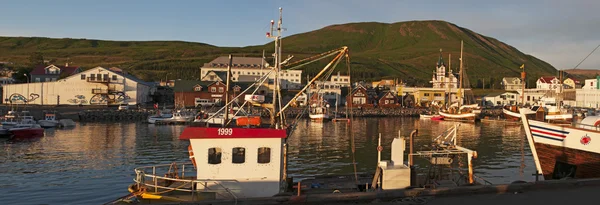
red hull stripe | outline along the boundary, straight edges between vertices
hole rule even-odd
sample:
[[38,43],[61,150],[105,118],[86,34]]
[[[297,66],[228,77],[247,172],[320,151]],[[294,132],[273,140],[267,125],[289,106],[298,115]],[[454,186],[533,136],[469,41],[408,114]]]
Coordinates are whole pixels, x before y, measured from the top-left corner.
[[216,139],[239,138],[287,138],[287,133],[285,129],[254,128],[228,128],[206,127],[186,127],[182,133],[179,137],[179,139]]
[[532,132],[540,133],[543,134],[557,137],[566,138],[566,136],[564,135],[557,134],[549,132],[541,131],[542,130],[531,129]]

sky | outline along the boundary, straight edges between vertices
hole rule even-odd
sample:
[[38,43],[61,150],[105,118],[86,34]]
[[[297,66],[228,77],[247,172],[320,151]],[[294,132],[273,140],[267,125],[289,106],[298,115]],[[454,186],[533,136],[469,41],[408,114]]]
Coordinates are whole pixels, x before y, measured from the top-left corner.
[[[70,0],[3,0],[0,10],[0,36],[32,36],[62,38],[80,38],[110,40],[174,40],[200,42],[220,46],[243,46],[263,44],[269,41],[265,35],[269,28],[269,20],[278,18],[278,8],[283,7],[283,26],[286,30],[284,36],[316,30],[329,25],[356,22],[379,22],[390,23],[414,20],[444,20],[494,38],[513,46],[524,53],[532,55],[549,63],[558,69],[569,69],[574,67],[596,47],[600,44],[600,0],[505,0],[501,1],[469,0],[436,1],[424,0],[407,1],[403,0],[263,0],[175,0],[169,1],[147,0],[114,0],[92,1]],[[600,69],[600,48],[577,68]]]

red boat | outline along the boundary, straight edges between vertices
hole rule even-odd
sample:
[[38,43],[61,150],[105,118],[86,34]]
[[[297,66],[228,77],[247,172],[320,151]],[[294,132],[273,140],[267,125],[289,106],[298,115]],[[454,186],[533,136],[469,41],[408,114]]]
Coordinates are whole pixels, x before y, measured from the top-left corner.
[[438,115],[431,117],[431,120],[435,120],[440,121],[444,119],[444,116]]
[[8,132],[12,135],[12,139],[21,139],[30,138],[43,137],[44,135],[44,130],[40,125],[36,124],[19,124],[14,127],[8,130]]

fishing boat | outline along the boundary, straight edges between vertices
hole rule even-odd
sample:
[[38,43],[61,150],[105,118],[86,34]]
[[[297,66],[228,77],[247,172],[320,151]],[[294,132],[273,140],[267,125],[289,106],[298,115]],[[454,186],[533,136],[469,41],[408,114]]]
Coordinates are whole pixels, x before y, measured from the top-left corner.
[[594,142],[600,139],[600,116],[590,116],[583,119],[580,123],[566,124],[558,124],[547,122],[547,116],[542,108],[535,112],[525,108],[520,109],[521,119],[535,163],[537,173],[542,176],[547,180],[553,179],[574,178],[596,178],[600,177],[600,144]]
[[[463,81],[468,81],[468,77],[463,77],[466,75],[463,69],[463,43],[461,40],[460,66],[459,75],[460,82],[458,88],[458,95],[459,97],[458,102],[453,104],[448,108],[444,110],[440,110],[439,114],[444,117],[444,120],[458,121],[475,122],[478,116],[481,112],[481,109],[478,104],[465,104],[461,106],[463,103],[463,101],[467,101],[464,96]],[[464,82],[468,85],[470,83]]]
[[43,120],[39,120],[38,123],[42,128],[54,128],[59,126],[59,122],[56,117],[56,113],[54,112],[48,112],[44,111],[44,118]]
[[8,129],[9,129],[18,124],[19,120],[17,115],[15,111],[11,110],[12,111],[8,111],[6,115],[4,115],[1,123],[3,128]]
[[430,118],[430,119],[435,121],[439,121],[444,120],[444,117],[440,115],[437,115]]
[[520,120],[520,116],[521,117],[517,106],[504,106],[502,110],[503,112],[504,118],[507,120],[517,121]]
[[161,117],[163,116],[158,117],[148,118],[148,122],[154,124],[159,124],[157,123],[165,124],[184,123],[191,122],[194,120],[195,116],[191,113],[189,111],[183,110],[178,110],[171,115],[173,116],[169,118]]
[[329,110],[329,104],[323,104],[325,103],[321,104],[316,104],[311,106],[309,113],[309,118],[314,121],[325,121],[330,119]]

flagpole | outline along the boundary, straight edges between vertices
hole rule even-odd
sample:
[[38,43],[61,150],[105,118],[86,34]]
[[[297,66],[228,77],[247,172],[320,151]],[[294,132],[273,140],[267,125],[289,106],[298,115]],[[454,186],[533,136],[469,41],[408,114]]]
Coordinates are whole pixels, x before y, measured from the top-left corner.
[[521,75],[522,85],[522,92],[521,94],[522,102],[521,106],[525,106],[524,100],[525,98],[524,99],[525,95],[524,93],[525,87],[525,82],[526,74],[524,70],[525,65],[523,63],[520,68],[522,69]]

